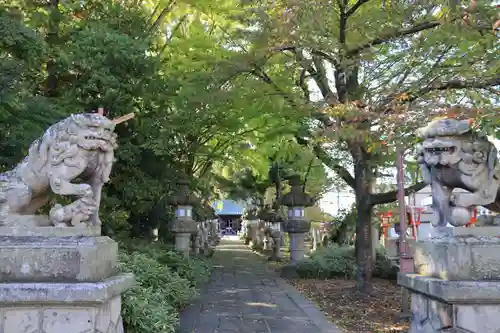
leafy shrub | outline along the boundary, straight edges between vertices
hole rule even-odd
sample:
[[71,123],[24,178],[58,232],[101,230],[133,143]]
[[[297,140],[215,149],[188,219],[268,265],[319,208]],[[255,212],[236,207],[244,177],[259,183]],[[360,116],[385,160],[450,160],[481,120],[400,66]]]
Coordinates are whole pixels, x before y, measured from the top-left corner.
[[210,275],[211,265],[201,258],[186,258],[175,252],[169,247],[162,244],[154,244],[142,241],[126,242],[121,242],[120,259],[120,270],[124,272],[131,272],[135,274],[137,283],[134,287],[125,293],[123,298],[122,313],[127,333],[137,333],[141,332],[162,333],[174,332],[178,324],[179,311],[191,301],[197,294],[196,286],[200,283],[206,281]]
[[373,276],[381,278],[391,280],[397,280],[397,275],[399,271],[398,267],[394,265],[393,261],[388,258],[386,249],[380,246],[377,250],[377,258],[374,269]]
[[205,259],[201,257],[193,258],[194,257],[185,258],[177,253],[172,251],[166,251],[159,256],[157,260],[161,263],[166,265],[182,277],[186,279],[190,282],[193,287],[206,282],[209,280],[210,276],[209,272],[210,272],[212,268],[210,262]]
[[[356,274],[356,265],[354,247],[350,246],[339,246],[335,245],[325,248],[321,248],[312,253],[310,257],[303,260],[297,265],[297,272],[301,278],[326,278],[339,277],[349,279],[354,278]],[[373,272],[374,276],[389,279],[395,279],[397,275],[397,269],[386,256],[384,249],[377,249],[377,258]]]

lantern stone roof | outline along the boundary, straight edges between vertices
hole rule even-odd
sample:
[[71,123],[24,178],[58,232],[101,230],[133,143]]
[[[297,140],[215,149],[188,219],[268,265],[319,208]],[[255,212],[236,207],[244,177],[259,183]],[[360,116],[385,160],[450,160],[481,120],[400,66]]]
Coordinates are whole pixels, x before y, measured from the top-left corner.
[[176,182],[176,189],[172,195],[168,197],[167,202],[168,204],[176,206],[193,206],[200,202],[195,194],[191,191],[190,186],[190,181],[185,177],[180,177]]
[[292,175],[289,180],[289,184],[291,185],[291,189],[289,193],[285,194],[281,199],[281,204],[282,204],[288,207],[300,206],[305,207],[309,207],[313,205],[313,199],[306,193],[302,189],[302,185],[301,180],[299,175]]

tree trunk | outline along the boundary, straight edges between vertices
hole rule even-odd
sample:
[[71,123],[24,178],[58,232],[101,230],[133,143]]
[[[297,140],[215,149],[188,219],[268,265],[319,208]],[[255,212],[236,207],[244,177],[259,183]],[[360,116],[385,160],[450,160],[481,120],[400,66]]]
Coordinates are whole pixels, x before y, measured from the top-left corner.
[[[59,27],[61,19],[61,13],[59,10],[59,0],[50,0],[50,10],[48,26],[46,37],[45,39],[48,45],[52,48],[59,43]],[[56,65],[55,61],[51,55],[51,59],[48,60],[46,64],[47,73],[46,86],[46,95],[50,97],[56,97],[57,95],[58,82]]]
[[358,153],[354,157],[355,165],[355,182],[356,208],[357,212],[355,248],[357,272],[356,277],[356,289],[361,292],[368,293],[372,290],[372,271],[373,267],[372,248],[372,213],[373,207],[370,201],[372,176],[372,171],[367,162],[366,158],[361,158]]
[[372,207],[365,199],[359,200],[357,198],[356,203],[357,207],[356,236],[355,242],[357,271],[356,280],[356,289],[361,292],[370,292],[372,288],[372,271],[373,267],[372,248]]

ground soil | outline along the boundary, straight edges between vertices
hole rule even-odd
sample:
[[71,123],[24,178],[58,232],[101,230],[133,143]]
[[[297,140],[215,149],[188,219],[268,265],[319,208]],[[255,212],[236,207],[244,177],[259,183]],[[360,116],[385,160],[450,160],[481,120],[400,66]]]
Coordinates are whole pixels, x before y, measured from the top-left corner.
[[297,290],[318,306],[330,320],[346,333],[399,333],[408,332],[408,320],[401,320],[401,288],[393,281],[374,279],[374,291],[369,295],[360,295],[354,291],[354,281],[335,279],[324,280],[308,279],[289,279],[288,282],[295,286]]

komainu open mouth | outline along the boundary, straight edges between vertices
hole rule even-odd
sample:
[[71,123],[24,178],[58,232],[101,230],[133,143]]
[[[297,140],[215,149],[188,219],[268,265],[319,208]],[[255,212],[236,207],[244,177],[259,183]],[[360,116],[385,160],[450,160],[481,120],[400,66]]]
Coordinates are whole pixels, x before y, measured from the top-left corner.
[[92,136],[85,136],[84,138],[87,140],[96,140],[103,141],[107,142],[108,141],[104,139],[104,138]]
[[434,147],[432,148],[425,148],[425,151],[431,153],[444,153],[442,152],[454,153],[455,151],[455,147]]

